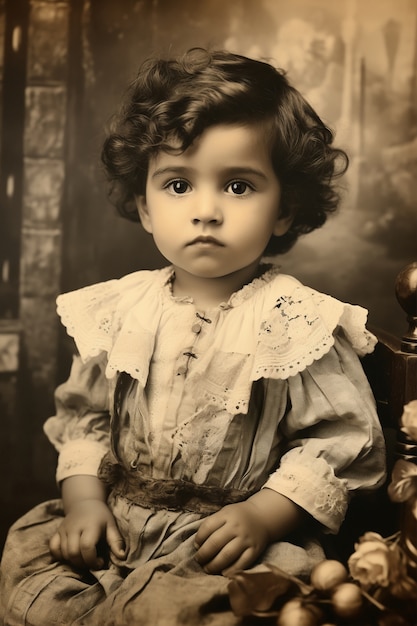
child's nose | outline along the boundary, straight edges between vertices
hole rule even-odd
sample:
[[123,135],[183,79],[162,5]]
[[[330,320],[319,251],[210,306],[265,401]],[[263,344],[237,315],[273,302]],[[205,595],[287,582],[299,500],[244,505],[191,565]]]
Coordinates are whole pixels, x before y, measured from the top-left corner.
[[200,223],[209,223],[218,224],[223,221],[223,211],[222,211],[220,199],[217,194],[212,193],[203,193],[195,198],[195,203],[192,215],[192,222],[195,224]]

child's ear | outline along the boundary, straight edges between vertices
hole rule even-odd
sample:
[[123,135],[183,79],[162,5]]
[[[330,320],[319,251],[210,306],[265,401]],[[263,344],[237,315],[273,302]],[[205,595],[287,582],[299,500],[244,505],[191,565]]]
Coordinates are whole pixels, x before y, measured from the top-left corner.
[[136,205],[137,207],[141,223],[145,231],[152,234],[152,226],[148,209],[145,196],[141,195],[139,196],[135,196]]
[[290,228],[294,218],[294,216],[290,214],[290,215],[286,216],[282,216],[278,217],[273,230],[273,235],[277,236],[281,236],[285,234],[289,229]]

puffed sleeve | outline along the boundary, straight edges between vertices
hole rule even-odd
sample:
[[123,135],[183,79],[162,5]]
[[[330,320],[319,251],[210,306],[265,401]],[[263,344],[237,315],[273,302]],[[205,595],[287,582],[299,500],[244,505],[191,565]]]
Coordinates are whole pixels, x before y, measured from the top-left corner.
[[74,356],[69,379],[57,388],[55,394],[56,415],[49,418],[44,425],[44,430],[48,438],[57,450],[59,454],[56,476],[58,483],[69,476],[83,474],[96,475],[101,459],[109,448],[109,430],[110,426],[109,407],[109,382],[104,373],[107,361],[107,356],[103,353],[83,362],[79,356]]
[[328,353],[298,374],[288,379],[290,409],[280,425],[282,436],[289,442],[279,467],[270,477],[264,486],[273,489],[289,498],[307,511],[322,524],[327,532],[336,533],[344,519],[351,491],[362,489],[372,489],[381,485],[385,478],[385,445],[372,394],[358,357],[342,333],[335,337],[335,343]]

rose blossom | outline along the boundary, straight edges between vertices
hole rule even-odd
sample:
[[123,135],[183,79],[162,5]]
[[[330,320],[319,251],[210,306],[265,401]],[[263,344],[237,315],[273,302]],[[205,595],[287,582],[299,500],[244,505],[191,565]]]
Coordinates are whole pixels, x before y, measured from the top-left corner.
[[390,499],[394,502],[404,502],[409,501],[411,509],[416,520],[417,518],[417,465],[411,462],[402,459],[398,459],[395,464],[392,471],[391,482],[388,486],[388,492]]
[[375,584],[384,587],[396,582],[401,578],[405,576],[404,565],[400,552],[395,544],[389,546],[379,534],[372,532],[368,532],[360,538],[359,543],[355,544],[355,551],[348,560],[348,564],[351,576],[358,581],[364,588],[368,588]]
[[417,441],[417,400],[413,400],[405,405],[403,411],[401,418],[402,427],[401,430],[407,434],[413,440]]

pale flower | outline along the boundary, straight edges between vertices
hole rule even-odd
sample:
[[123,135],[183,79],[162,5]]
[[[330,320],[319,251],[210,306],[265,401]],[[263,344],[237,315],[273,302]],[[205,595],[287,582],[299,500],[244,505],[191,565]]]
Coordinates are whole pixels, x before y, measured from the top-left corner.
[[[391,478],[391,482],[388,487],[388,493],[392,502],[404,502],[409,501],[414,503],[412,507],[414,511],[416,509],[417,499],[417,465],[399,458],[394,465]],[[417,514],[414,515],[417,520]]]
[[403,411],[401,418],[402,427],[401,430],[407,434],[411,439],[417,442],[417,400],[413,400],[405,405]]
[[405,568],[401,553],[396,544],[389,545],[379,534],[372,532],[368,532],[360,538],[359,543],[355,544],[355,551],[348,560],[348,566],[352,577],[357,580],[365,588],[369,588],[375,585],[386,587],[397,582],[406,575]]

